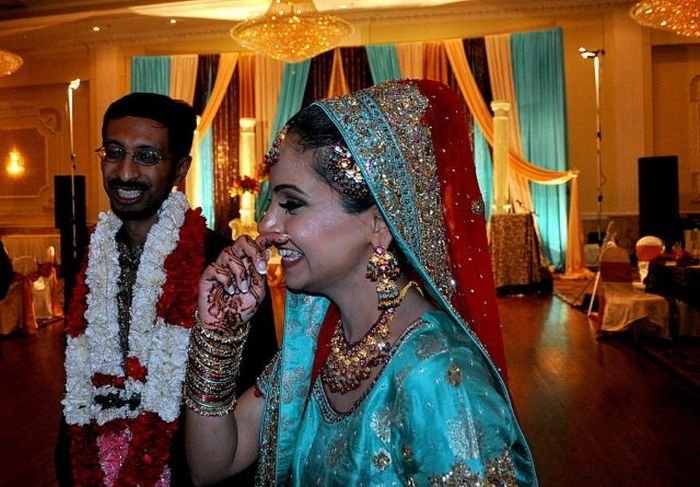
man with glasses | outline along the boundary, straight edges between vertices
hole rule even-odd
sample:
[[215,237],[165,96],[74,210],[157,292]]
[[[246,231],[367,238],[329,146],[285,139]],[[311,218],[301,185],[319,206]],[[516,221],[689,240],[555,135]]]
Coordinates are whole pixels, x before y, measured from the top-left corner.
[[[190,481],[185,459],[181,423],[181,393],[185,372],[189,332],[194,323],[200,272],[231,241],[207,229],[200,209],[190,209],[184,194],[174,189],[183,183],[191,162],[190,152],[196,123],[195,111],[187,104],[156,93],[132,93],[112,103],[103,117],[102,144],[97,150],[103,176],[103,185],[110,202],[111,212],[101,214],[88,249],[88,258],[77,279],[67,318],[66,395],[62,402],[64,417],[57,450],[57,471],[60,483],[67,485],[188,485]],[[249,388],[277,349],[269,296],[251,329],[252,342],[244,349],[241,388]]]

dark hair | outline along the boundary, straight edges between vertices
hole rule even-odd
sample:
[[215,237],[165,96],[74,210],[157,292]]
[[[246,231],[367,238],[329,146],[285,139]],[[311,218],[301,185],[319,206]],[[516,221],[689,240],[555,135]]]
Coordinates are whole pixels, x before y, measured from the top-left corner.
[[291,118],[287,124],[287,136],[294,135],[293,143],[303,151],[316,149],[313,168],[320,178],[336,191],[340,196],[342,206],[349,213],[360,213],[376,204],[369,190],[364,197],[342,191],[340,187],[334,179],[335,173],[329,163],[334,146],[338,145],[347,146],[339,131],[320,107],[313,105],[303,109]]
[[129,116],[146,118],[163,124],[168,129],[169,150],[175,162],[190,154],[196,122],[196,115],[192,106],[181,100],[176,100],[164,95],[153,93],[132,93],[113,102],[108,108],[104,115],[102,127],[102,136],[104,140],[107,125],[109,121]]

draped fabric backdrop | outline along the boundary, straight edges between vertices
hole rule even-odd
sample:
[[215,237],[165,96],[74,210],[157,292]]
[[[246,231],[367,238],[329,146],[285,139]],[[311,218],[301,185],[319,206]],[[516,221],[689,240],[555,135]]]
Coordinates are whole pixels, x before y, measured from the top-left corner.
[[243,115],[239,105],[239,80],[243,75],[240,63],[239,69],[235,71],[212,125],[214,155],[214,184],[213,188],[214,208],[214,230],[223,235],[232,235],[228,224],[232,219],[238,216],[238,201],[230,197],[229,191],[239,174],[239,140],[240,128],[239,119]]
[[400,66],[397,51],[395,45],[375,45],[366,47],[366,51],[373,82],[376,84],[391,80],[401,79],[401,75]]
[[[562,33],[560,29],[511,35],[511,46],[513,69],[524,156],[542,167],[557,171],[568,170],[567,153],[565,89],[563,71]],[[533,184],[531,188],[538,227],[542,237],[547,260],[561,270],[564,265],[567,237],[567,216],[568,204],[567,189],[564,185],[548,186]]]
[[[227,191],[237,174],[238,158],[238,118],[251,111],[256,119],[256,151],[259,162],[277,133],[296,111],[315,100],[359,90],[381,81],[400,78],[426,78],[441,81],[461,93],[470,109],[473,148],[479,183],[489,213],[491,209],[493,124],[489,104],[493,98],[511,102],[510,120],[509,185],[514,212],[535,211],[547,258],[559,268],[565,266],[568,276],[583,271],[583,241],[578,203],[576,172],[567,170],[566,118],[564,92],[561,30],[525,34],[490,36],[478,39],[445,40],[437,42],[338,48],[301,63],[284,64],[256,54],[247,54],[245,68],[242,61],[233,87],[229,86],[239,54],[224,54],[220,56],[200,56],[196,71],[197,87],[193,103],[202,118],[196,139],[195,162],[190,173],[194,188],[190,188],[189,176],[187,192],[191,202],[202,207],[211,225],[223,233],[234,210]],[[188,77],[192,79],[192,59],[160,57],[133,58],[132,65],[132,89],[181,94],[177,96],[186,99]],[[261,217],[268,199],[268,186],[263,180],[256,204],[256,219]],[[216,115],[214,140],[209,130]],[[562,185],[571,181],[570,195]]]
[[156,93],[164,95],[169,95],[170,91],[170,56],[148,56],[146,57],[133,57],[131,65],[131,92],[143,92]]
[[[276,114],[271,133],[271,137],[269,141],[269,146],[271,146],[277,133],[282,129],[291,116],[301,109],[311,64],[310,59],[299,63],[289,64],[285,64],[282,79],[282,85]],[[265,181],[261,186],[260,192],[256,201],[256,220],[260,220],[266,209],[268,203],[269,193],[269,185]]]
[[[490,147],[477,123],[475,123],[473,115],[468,110],[472,135],[474,158],[479,186],[482,192],[485,205],[486,221],[488,222],[492,213],[493,195],[493,180],[492,155]],[[464,39],[463,44],[466,57],[481,95],[485,102],[490,106],[492,99],[489,71],[488,67],[485,42],[483,38],[476,39]],[[455,91],[459,91],[458,87]]]

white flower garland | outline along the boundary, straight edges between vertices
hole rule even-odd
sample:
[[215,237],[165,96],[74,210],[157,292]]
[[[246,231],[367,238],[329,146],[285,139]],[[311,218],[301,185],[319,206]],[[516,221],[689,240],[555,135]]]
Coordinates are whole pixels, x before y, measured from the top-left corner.
[[[100,425],[117,418],[134,418],[145,411],[156,412],[165,422],[172,422],[179,416],[182,384],[184,379],[189,329],[179,326],[170,325],[156,315],[156,307],[166,281],[165,260],[176,247],[189,205],[182,192],[172,192],[162,205],[156,222],[148,233],[137,273],[130,312],[129,356],[135,356],[147,370],[145,383],[126,377],[124,390],[110,385],[94,387],[91,380],[94,373],[125,377],[122,352],[120,348],[117,300],[118,287],[117,282],[120,272],[116,235],[123,222],[111,212],[101,213],[96,229],[91,238],[86,279],[88,289],[85,316],[88,325],[83,335],[68,338],[66,353],[66,395],[62,403],[67,424],[85,425],[94,419]],[[141,399],[139,407],[132,410],[127,406],[104,409],[94,401],[96,395],[117,394],[125,400],[139,393]]]

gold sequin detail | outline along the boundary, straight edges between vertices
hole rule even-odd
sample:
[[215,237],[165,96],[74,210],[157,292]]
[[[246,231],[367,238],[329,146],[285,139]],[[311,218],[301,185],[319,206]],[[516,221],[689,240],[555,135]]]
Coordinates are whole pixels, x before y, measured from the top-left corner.
[[377,470],[382,471],[389,465],[391,464],[391,458],[385,450],[381,449],[377,454],[372,457],[372,461]]
[[460,386],[464,377],[460,368],[453,364],[448,370],[446,376],[448,382],[452,385],[456,387]]
[[414,455],[413,451],[410,446],[405,445],[402,449],[402,456],[404,460],[404,462],[408,463],[412,463],[414,459]]
[[485,471],[483,475],[477,473],[471,472],[467,465],[461,461],[454,464],[448,474],[429,476],[429,485],[432,487],[502,487],[517,486],[514,466],[510,455],[508,451],[504,451],[499,457],[487,461],[485,465]]

